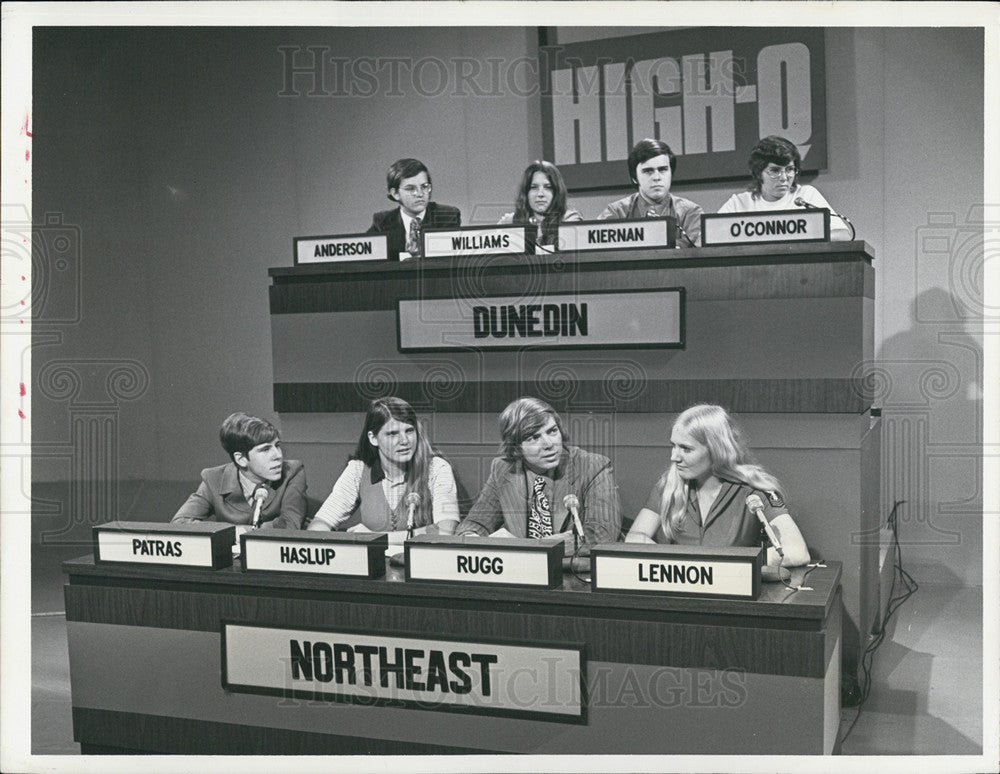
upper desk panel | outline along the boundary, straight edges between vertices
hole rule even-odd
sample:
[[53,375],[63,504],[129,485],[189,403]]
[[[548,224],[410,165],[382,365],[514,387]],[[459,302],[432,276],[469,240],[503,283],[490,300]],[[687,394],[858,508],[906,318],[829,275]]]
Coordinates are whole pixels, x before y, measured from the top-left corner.
[[[874,275],[871,248],[864,242],[833,243],[516,256],[471,256],[398,263],[352,262],[271,269],[270,304],[273,348],[275,409],[280,412],[359,412],[378,395],[397,394],[423,411],[496,412],[519,394],[536,394],[562,410],[644,413],[678,411],[695,402],[718,402],[735,412],[860,414],[872,406],[872,385],[863,377],[873,354]],[[505,351],[465,346],[441,352],[401,352],[396,308],[400,300],[449,299],[468,309],[498,297],[516,297],[520,303],[583,298],[610,292],[629,294],[660,289],[681,289],[681,343],[670,348],[594,347],[554,348],[537,339],[521,338]],[[417,315],[404,324],[438,324]]]

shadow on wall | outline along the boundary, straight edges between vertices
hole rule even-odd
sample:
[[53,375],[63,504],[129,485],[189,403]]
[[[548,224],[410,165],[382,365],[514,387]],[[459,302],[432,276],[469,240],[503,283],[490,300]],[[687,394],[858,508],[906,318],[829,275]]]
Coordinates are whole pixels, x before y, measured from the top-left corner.
[[[905,552],[928,569],[945,565],[961,568],[963,584],[978,585],[982,583],[982,384],[983,352],[980,332],[983,320],[981,272],[978,303],[939,286],[923,291],[912,301],[910,327],[886,340],[878,353],[872,375],[876,404],[883,407],[882,501],[887,514],[895,501],[906,501],[899,511],[900,540]],[[938,581],[924,574],[923,580]]]

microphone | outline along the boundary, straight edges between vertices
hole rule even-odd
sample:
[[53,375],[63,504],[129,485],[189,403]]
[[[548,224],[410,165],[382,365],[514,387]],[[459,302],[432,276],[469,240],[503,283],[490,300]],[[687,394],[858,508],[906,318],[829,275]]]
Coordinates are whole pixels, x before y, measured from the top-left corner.
[[677,229],[680,235],[684,237],[689,243],[690,247],[696,247],[695,241],[691,238],[678,221],[676,224]]
[[252,521],[252,525],[254,529],[258,528],[262,509],[264,501],[267,499],[268,493],[267,487],[261,484],[252,492],[252,499],[254,504]]
[[[827,208],[820,207],[809,202],[800,196],[796,198],[793,202],[796,206],[810,210],[822,210]],[[851,239],[853,240],[856,235],[856,231],[854,225],[848,218],[834,211],[830,208],[829,210],[832,216],[840,219],[850,227],[851,231]]]
[[567,494],[564,498],[563,502],[564,506],[569,511],[573,518],[574,530],[580,538],[581,542],[585,542],[585,533],[579,515],[580,500],[575,494]]
[[767,535],[780,557],[784,557],[783,550],[780,542],[774,532],[764,513],[764,504],[760,497],[756,494],[750,494],[745,500],[746,507],[753,513],[754,513],[762,524]]
[[408,536],[412,537],[414,528],[414,511],[421,506],[421,497],[419,493],[415,492],[409,492],[404,499],[404,504],[407,509],[407,532]]

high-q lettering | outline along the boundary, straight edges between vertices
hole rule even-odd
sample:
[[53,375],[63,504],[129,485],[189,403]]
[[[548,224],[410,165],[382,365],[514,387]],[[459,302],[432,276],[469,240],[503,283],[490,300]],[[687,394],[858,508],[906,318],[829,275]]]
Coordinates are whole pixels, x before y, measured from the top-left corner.
[[477,306],[473,308],[474,338],[495,338],[584,337],[588,335],[588,303],[562,303],[558,304],[532,304],[493,306]]
[[638,563],[638,578],[639,582],[703,585],[713,585],[713,567],[689,565],[676,563],[672,564],[656,563]]
[[132,540],[132,551],[133,555],[142,556],[163,556],[178,557],[182,556],[182,545],[180,541],[170,541],[158,539],[142,539],[136,538]]
[[418,648],[390,648],[359,644],[318,642],[289,639],[289,662],[292,680],[328,682],[344,685],[374,687],[377,681],[382,688],[390,688],[390,681],[396,688],[416,692],[467,694],[472,692],[474,675],[478,666],[480,690],[484,697],[491,696],[492,688],[490,666],[499,662],[497,655],[458,651],[426,650]]

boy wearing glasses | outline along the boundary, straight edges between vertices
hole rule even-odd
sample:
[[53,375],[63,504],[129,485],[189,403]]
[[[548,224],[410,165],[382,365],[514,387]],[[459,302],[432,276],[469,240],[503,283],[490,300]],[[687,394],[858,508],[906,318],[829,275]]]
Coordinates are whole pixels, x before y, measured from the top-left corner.
[[398,208],[374,213],[372,224],[366,233],[387,235],[388,260],[395,261],[421,257],[421,231],[425,228],[456,228],[461,226],[461,214],[458,208],[430,201],[432,188],[430,176],[426,166],[418,159],[407,158],[396,161],[389,167],[387,175],[387,198],[399,204]]
[[797,147],[787,139],[773,135],[761,139],[752,150],[747,164],[753,178],[747,190],[731,196],[720,209],[719,213],[733,213],[782,210],[791,210],[807,207],[831,209],[831,240],[846,240],[850,238],[849,226],[835,214],[821,193],[811,185],[798,183],[797,177],[801,166],[801,156]]

